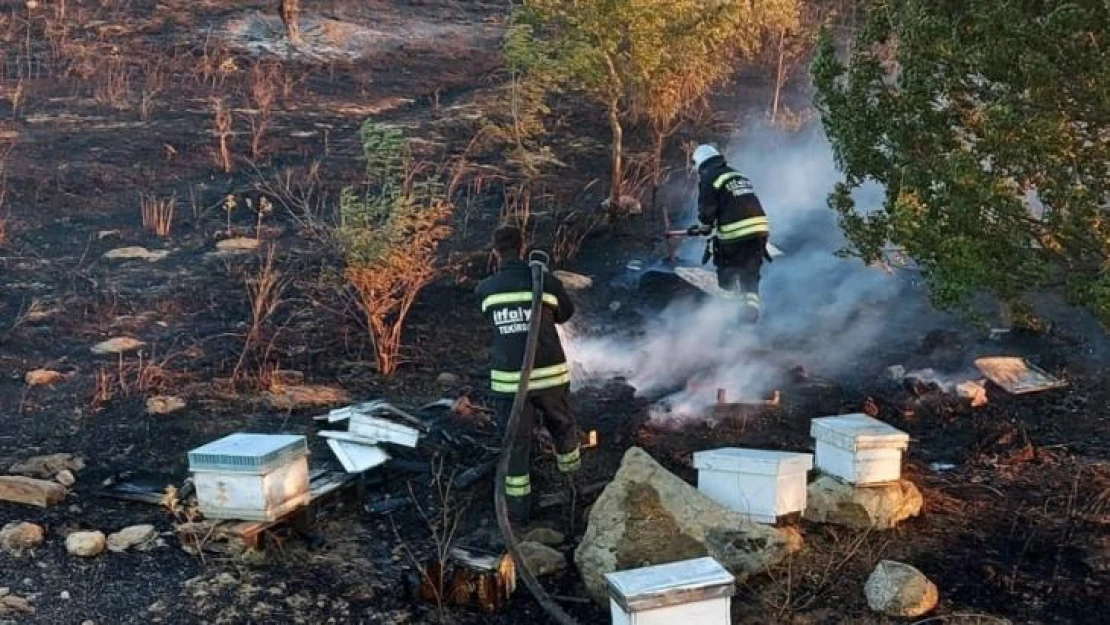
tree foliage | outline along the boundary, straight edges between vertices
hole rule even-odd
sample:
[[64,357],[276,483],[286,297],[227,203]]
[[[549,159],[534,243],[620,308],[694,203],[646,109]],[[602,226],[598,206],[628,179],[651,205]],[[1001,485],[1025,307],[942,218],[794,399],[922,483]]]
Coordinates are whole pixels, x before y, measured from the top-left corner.
[[370,334],[379,370],[386,375],[393,373],[398,366],[404,322],[420,291],[438,276],[437,250],[439,243],[451,233],[445,221],[452,213],[440,172],[415,165],[407,141],[400,130],[367,120],[360,130],[366,165],[367,183],[361,191],[348,187],[341,192],[339,237],[346,262],[344,277],[355,292],[358,305]]
[[585,93],[607,108],[612,136],[612,161],[611,206],[618,206],[622,180],[623,118],[631,115],[648,120],[659,133],[665,132],[682,112],[731,74],[736,58],[752,56],[761,46],[765,29],[790,27],[797,21],[797,0],[598,0],[586,3],[573,0],[525,0],[515,13],[505,49],[508,62],[549,85]]
[[[1110,124],[1110,60],[1107,35],[1110,30],[1110,7],[1102,0],[1028,2],[1017,0],[982,2],[907,0],[870,0],[849,64],[841,63],[827,33],[813,67],[819,107],[844,178],[829,200],[839,213],[854,251],[867,260],[878,259],[887,243],[903,247],[920,265],[939,305],[959,305],[984,288],[1015,304],[1029,290],[1064,283],[1073,297],[1110,321]],[[869,179],[886,186],[882,209],[871,213],[855,205],[850,193]]]

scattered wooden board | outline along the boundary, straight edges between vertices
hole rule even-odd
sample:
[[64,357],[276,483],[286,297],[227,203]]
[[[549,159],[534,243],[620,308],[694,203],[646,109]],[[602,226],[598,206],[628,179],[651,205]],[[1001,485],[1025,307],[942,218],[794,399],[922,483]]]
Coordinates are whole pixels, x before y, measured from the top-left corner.
[[1021,358],[1015,357],[987,357],[974,360],[976,367],[991,381],[1011,394],[1019,395],[1067,386],[1066,382],[1052,376],[1043,370]]

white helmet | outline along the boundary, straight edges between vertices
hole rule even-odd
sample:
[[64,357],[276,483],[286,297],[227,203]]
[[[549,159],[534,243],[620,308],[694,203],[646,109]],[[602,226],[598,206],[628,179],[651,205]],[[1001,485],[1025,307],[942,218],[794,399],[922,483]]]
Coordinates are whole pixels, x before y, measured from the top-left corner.
[[695,168],[700,168],[703,163],[714,157],[721,156],[720,152],[717,149],[710,145],[704,144],[697,146],[692,155],[692,160]]

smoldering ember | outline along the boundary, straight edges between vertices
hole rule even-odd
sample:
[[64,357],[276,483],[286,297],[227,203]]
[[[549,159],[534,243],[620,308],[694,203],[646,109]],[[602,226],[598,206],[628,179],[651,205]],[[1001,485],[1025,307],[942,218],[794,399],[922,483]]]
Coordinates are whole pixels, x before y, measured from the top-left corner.
[[667,624],[1103,623],[1110,608],[1110,303],[1106,99],[1110,15],[1104,2],[974,2],[771,0],[765,2],[349,1],[26,0],[0,6],[0,624],[574,623]]

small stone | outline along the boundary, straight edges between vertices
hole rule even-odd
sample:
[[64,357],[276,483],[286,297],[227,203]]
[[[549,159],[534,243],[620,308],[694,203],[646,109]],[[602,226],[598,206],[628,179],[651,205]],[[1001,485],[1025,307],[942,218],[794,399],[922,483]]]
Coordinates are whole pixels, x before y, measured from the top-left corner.
[[142,259],[152,263],[158,261],[169,255],[170,251],[152,251],[140,246],[130,246],[121,248],[114,249],[104,254],[104,258],[118,260],[125,260]]
[[437,375],[437,383],[444,386],[453,386],[459,384],[460,380],[459,376],[455,374],[447,372]]
[[29,386],[44,386],[59,383],[65,379],[65,375],[57,371],[46,369],[38,369],[29,371],[25,375],[25,383]]
[[76,479],[74,475],[70,470],[66,469],[61,471],[55,475],[54,479],[59,483],[67,488],[71,487],[76,483]]
[[4,525],[0,532],[0,550],[17,555],[28,549],[32,549],[40,545],[44,541],[45,533],[43,528],[36,524],[28,522],[15,522]]
[[136,339],[128,337],[116,337],[97,344],[90,349],[95,354],[103,355],[112,354],[119,354],[135,350],[145,345],[145,343]]
[[258,239],[246,237],[236,237],[219,241],[216,246],[219,251],[223,253],[240,253],[252,251],[256,249],[261,245]]
[[70,453],[57,453],[45,455],[34,456],[14,464],[9,468],[10,473],[43,479],[51,479],[63,470],[76,471],[82,470],[85,466],[83,459]]
[[544,527],[537,527],[525,533],[521,540],[524,542],[533,542],[549,546],[557,546],[562,544],[565,539],[564,535],[556,530]]
[[81,531],[70,534],[66,539],[66,549],[72,555],[83,557],[93,557],[98,555],[104,551],[106,546],[106,539],[104,534],[99,531]]
[[923,574],[917,569],[907,564],[889,560],[882,560],[866,581],[864,588],[869,607],[873,610],[889,616],[912,618],[920,616],[934,609],[938,602],[938,591],[936,586]]
[[116,533],[110,534],[107,538],[107,548],[113,552],[122,552],[134,547],[140,548],[144,545],[153,541],[156,537],[156,529],[151,525],[138,525],[125,528]]
[[566,558],[561,552],[540,543],[527,541],[519,543],[518,548],[523,559],[529,570],[537,577],[548,575],[564,570],[567,566]]
[[60,599],[65,600],[70,600],[71,596],[69,592],[67,591],[62,591],[60,594]]
[[28,614],[35,614],[35,609],[26,598],[10,594],[0,596],[0,615],[7,614],[13,612]]
[[146,402],[146,409],[148,414],[155,415],[166,415],[184,409],[187,405],[184,399],[176,396],[162,395],[149,397]]
[[615,300],[609,303],[608,308],[612,313],[617,313],[621,308],[623,304],[619,301]]

